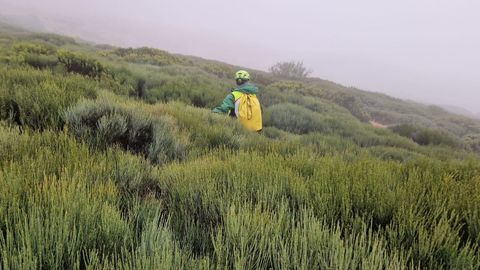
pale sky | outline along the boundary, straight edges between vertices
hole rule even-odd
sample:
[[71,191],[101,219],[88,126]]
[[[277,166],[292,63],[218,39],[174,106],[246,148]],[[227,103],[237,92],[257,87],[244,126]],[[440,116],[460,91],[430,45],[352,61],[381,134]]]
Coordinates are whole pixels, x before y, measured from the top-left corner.
[[0,13],[12,14],[32,22],[42,29],[59,32],[98,42],[126,46],[151,46],[177,53],[189,54],[253,68],[265,70],[277,61],[292,60],[301,60],[314,70],[314,76],[371,91],[387,93],[392,96],[429,103],[459,106],[480,114],[480,1],[470,0],[406,0],[400,1],[378,0],[341,0],[337,1],[291,0],[245,0],[241,1],[219,0],[190,1],[182,0],[135,0],[0,0]]

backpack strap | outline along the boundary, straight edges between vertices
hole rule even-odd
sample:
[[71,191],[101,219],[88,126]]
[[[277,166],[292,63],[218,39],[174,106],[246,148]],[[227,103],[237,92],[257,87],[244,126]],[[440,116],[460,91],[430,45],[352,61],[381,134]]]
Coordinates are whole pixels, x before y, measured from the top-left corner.
[[234,97],[235,102],[233,103],[235,104],[234,108],[235,116],[238,117],[239,115],[239,107],[242,95],[243,95],[243,93],[239,91],[233,91],[232,94]]
[[234,97],[235,101],[236,101],[241,98],[242,95],[244,94],[252,96],[256,96],[255,94],[251,94],[242,92],[237,90],[232,91],[231,93]]
[[243,94],[243,92],[237,91],[233,91],[231,92],[234,97],[235,103],[239,98],[240,100],[240,98]]

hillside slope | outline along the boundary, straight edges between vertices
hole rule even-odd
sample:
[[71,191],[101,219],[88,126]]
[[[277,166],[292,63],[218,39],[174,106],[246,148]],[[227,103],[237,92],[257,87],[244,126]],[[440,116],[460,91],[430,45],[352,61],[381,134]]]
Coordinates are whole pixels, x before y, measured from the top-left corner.
[[260,86],[265,124],[263,134],[248,133],[231,117],[211,113],[211,108],[220,103],[232,85],[232,75],[239,67],[190,56],[176,55],[153,48],[123,48],[87,43],[54,34],[35,33],[1,24],[0,29],[0,263],[2,269],[354,269],[480,269],[480,122],[452,114],[438,108],[399,100],[383,95],[345,87],[323,80],[288,81],[260,71],[252,71],[253,81]]

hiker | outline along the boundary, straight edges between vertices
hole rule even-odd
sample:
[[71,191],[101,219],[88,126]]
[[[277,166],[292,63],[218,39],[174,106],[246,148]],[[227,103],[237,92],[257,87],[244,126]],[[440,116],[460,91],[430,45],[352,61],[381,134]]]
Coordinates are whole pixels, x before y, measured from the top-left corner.
[[232,89],[230,93],[226,97],[221,105],[213,109],[213,112],[220,113],[229,114],[230,116],[237,117],[246,129],[259,132],[262,130],[262,119],[260,103],[257,97],[258,89],[255,85],[250,82],[250,76],[248,72],[243,70],[240,70],[235,73],[235,79],[237,87]]

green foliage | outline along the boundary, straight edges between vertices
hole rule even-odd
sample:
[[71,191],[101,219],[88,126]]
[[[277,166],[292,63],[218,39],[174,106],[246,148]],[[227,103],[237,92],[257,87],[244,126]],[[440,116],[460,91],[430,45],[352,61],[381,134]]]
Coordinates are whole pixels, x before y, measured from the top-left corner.
[[370,151],[373,155],[385,160],[394,160],[402,162],[408,162],[408,161],[420,159],[422,157],[420,154],[400,148],[396,147],[374,146],[369,149]]
[[102,64],[96,60],[80,53],[71,52],[66,50],[62,50],[58,52],[58,61],[63,64],[67,72],[74,73],[86,76],[93,78],[100,78],[104,74],[106,70]]
[[42,41],[52,45],[55,46],[75,45],[76,43],[75,39],[68,37],[51,33],[33,33],[31,34],[26,37],[30,40],[37,41]]
[[148,114],[143,112],[139,109],[130,108],[126,106],[121,106],[105,100],[100,100],[96,101],[84,101],[69,109],[65,114],[65,121],[73,133],[78,137],[86,140],[94,146],[103,149],[109,146],[118,145],[124,149],[129,150],[137,154],[141,154],[153,162],[159,164],[163,164],[170,161],[184,158],[185,154],[185,147],[178,139],[174,138],[175,133],[170,132],[176,128],[164,117],[158,116],[154,119]]
[[23,61],[27,64],[35,68],[43,69],[47,68],[51,68],[55,67],[58,63],[58,61],[57,57],[50,55],[49,55],[28,54],[27,54],[23,56]]
[[289,103],[282,103],[269,106],[264,112],[264,121],[266,126],[273,126],[286,131],[297,134],[304,134],[312,132],[319,132],[325,134],[335,134],[344,137],[354,138],[358,143],[364,146],[373,145],[376,143],[374,142],[369,143],[364,140],[372,140],[376,139],[377,135],[367,133],[367,131],[361,129],[361,125],[359,123],[352,121],[352,118],[343,117],[339,114],[321,113],[317,113],[302,106]]
[[[3,269],[73,269],[98,268],[103,264],[117,270],[120,265],[133,263],[132,267],[150,262],[151,268],[167,261],[168,257],[181,255],[181,250],[171,251],[174,246],[172,238],[168,244],[169,228],[158,227],[160,205],[146,202],[133,201],[125,204],[126,198],[120,192],[134,192],[138,189],[148,191],[149,182],[136,182],[141,179],[145,179],[148,172],[137,170],[146,168],[137,157],[116,151],[109,151],[106,155],[92,152],[86,147],[64,133],[56,134],[48,131],[41,134],[20,134],[14,130],[2,129],[0,133],[0,144],[4,150],[1,154],[0,167],[0,183],[3,187],[0,193],[0,230],[0,260]],[[126,169],[136,171],[136,175],[125,173]],[[178,258],[170,260],[181,263]],[[123,214],[128,210],[128,218]]]
[[480,134],[470,134],[466,136],[465,136],[464,140],[466,144],[467,145],[474,151],[480,153]]
[[278,104],[268,107],[265,111],[265,116],[264,121],[266,126],[274,126],[283,130],[294,133],[299,134],[303,134],[314,131],[327,132],[327,128],[324,123],[321,119],[317,118],[318,115],[303,107],[297,105],[291,104],[285,103],[287,104]]
[[139,48],[116,48],[107,54],[113,54],[121,57],[126,61],[136,63],[148,64],[160,66],[177,64],[182,62],[179,58],[165,51],[153,48],[145,47],[141,47]]
[[432,144],[437,145],[443,144],[444,145],[455,146],[459,144],[451,137],[447,134],[438,131],[425,128],[421,128],[414,125],[408,124],[401,124],[391,128],[392,131],[400,135],[411,139],[417,143],[421,145],[428,145]]
[[[313,78],[303,81],[280,81],[263,72],[252,72],[252,81],[260,83],[262,107],[266,126],[261,134],[246,132],[235,118],[211,113],[211,108],[221,102],[232,82],[231,76],[238,67],[192,57],[174,56],[152,49],[127,49],[81,44],[60,36],[28,33],[0,25],[0,225],[0,269],[418,269],[480,269],[480,157],[471,150],[478,150],[478,132],[476,124],[433,107],[422,107]],[[59,51],[78,66],[80,74],[68,74],[63,70],[43,63],[56,54],[57,46],[68,46],[83,53]],[[372,119],[384,124],[397,124],[406,119],[415,126],[398,126],[403,137],[386,128],[375,128],[366,122]],[[410,139],[412,132],[420,132],[428,146],[419,145]],[[117,50],[118,55],[97,50]]]
[[[412,260],[426,267],[475,265],[475,252],[471,253],[469,245],[463,245],[459,231],[459,221],[450,216],[444,220],[436,218],[435,214],[425,219],[417,219],[423,212],[414,214],[418,223],[409,228],[410,232],[420,234],[421,239],[409,239],[418,245],[429,242],[430,237],[443,236],[425,247],[428,251],[417,249],[400,239],[396,241],[406,253],[390,253],[386,247],[388,239],[398,232],[395,224],[407,225],[403,218],[406,213],[403,209],[411,207],[417,211],[438,211],[447,214],[457,202],[453,200],[445,204],[442,198],[434,195],[441,190],[432,187],[446,186],[435,179],[448,172],[440,169],[441,164],[419,164],[411,167],[364,157],[352,163],[329,157],[321,158],[303,154],[295,154],[283,159],[272,153],[265,156],[252,153],[236,153],[225,158],[207,158],[183,165],[174,165],[163,172],[160,180],[172,194],[164,203],[175,205],[174,229],[193,251],[204,252],[212,248],[222,264],[229,269],[238,263],[247,268],[269,269],[276,262],[299,262],[293,257],[297,252],[285,247],[308,244],[310,238],[319,249],[326,240],[317,239],[319,231],[309,233],[297,243],[291,232],[298,230],[305,234],[308,227],[318,224],[328,239],[336,234],[335,229],[353,240],[339,245],[351,249],[355,257],[337,258],[338,262],[356,265],[367,263],[359,258],[373,256],[364,237],[373,237],[375,245],[384,245],[383,256],[393,256],[388,259],[380,259],[379,264],[402,258],[398,264],[404,267]],[[327,265],[332,262],[320,252],[311,254],[304,263],[312,267],[318,263]],[[206,239],[201,237],[214,229],[223,221],[221,230],[214,231],[215,238],[211,246],[204,246]],[[294,212],[308,215],[311,208],[314,216],[306,225]],[[461,177],[467,186],[473,185],[478,186],[470,176]],[[361,245],[366,245],[364,255],[359,255]],[[425,174],[416,174],[419,165]],[[368,225],[376,231],[369,232]],[[467,222],[477,223],[473,218]],[[214,154],[221,157],[226,153]],[[473,202],[469,207],[475,207]]]
[[355,89],[351,89],[355,95],[359,98],[372,117],[378,122],[389,125],[408,124],[414,123],[419,126],[437,130],[442,130],[450,134],[454,135],[459,139],[470,134],[476,134],[480,133],[480,121],[458,115],[452,114],[440,108],[433,106],[428,106],[408,101],[404,101],[396,98],[392,98],[382,94],[365,92]]
[[46,44],[38,43],[33,43],[21,42],[13,45],[13,48],[16,53],[23,53],[38,54],[45,55],[54,54],[56,51],[54,47],[50,45]]
[[198,108],[188,107],[181,103],[172,103],[158,108],[158,114],[167,113],[176,119],[180,128],[186,133],[194,147],[191,154],[194,156],[218,148],[239,149],[243,142],[247,142],[248,138],[254,139],[255,134],[251,134],[243,129],[236,119],[225,115],[212,114],[210,110],[207,110]]
[[165,102],[173,100],[181,101],[188,104],[198,107],[206,107],[211,108],[218,105],[228,93],[228,89],[231,85],[217,79],[205,72],[196,68],[177,66],[166,67],[156,71],[154,76],[152,73],[144,77],[146,81],[145,86],[145,99],[150,103],[161,101]]
[[62,111],[82,97],[89,98],[96,98],[96,84],[79,76],[56,76],[50,71],[40,71],[29,68],[10,68],[0,67],[0,119],[4,119],[22,126],[28,127],[41,130],[48,128],[52,128],[57,129],[63,127],[63,121],[61,115]]
[[12,45],[18,62],[26,64],[35,68],[43,69],[46,68],[52,68],[56,66],[58,62],[58,60],[55,54],[57,50],[52,46],[48,44],[38,43],[30,43],[23,42]]
[[304,66],[303,62],[290,61],[288,62],[279,62],[269,68],[269,71],[275,76],[281,77],[285,79],[304,79],[308,77],[313,71]]
[[[317,108],[321,106],[313,104],[319,100],[328,101],[346,109],[356,118],[363,122],[370,120],[370,115],[363,107],[363,106],[356,97],[343,91],[333,91],[317,87],[313,85],[295,81],[280,81],[269,85],[265,91],[265,96],[267,104],[272,104],[280,102],[283,100],[289,102],[293,102],[290,100],[299,100],[298,103],[303,106],[309,104],[309,107],[313,107]],[[312,97],[314,101],[312,105]]]

